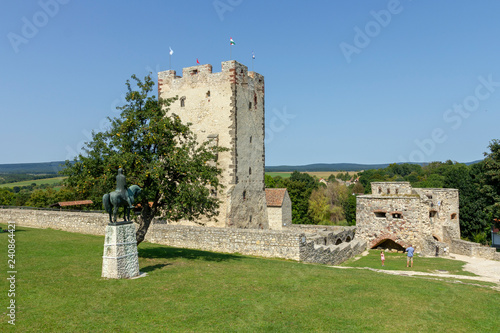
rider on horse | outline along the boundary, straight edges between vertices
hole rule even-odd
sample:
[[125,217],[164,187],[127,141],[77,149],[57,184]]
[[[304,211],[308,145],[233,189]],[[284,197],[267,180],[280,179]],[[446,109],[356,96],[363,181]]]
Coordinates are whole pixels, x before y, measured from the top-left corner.
[[123,174],[123,169],[119,167],[118,171],[118,175],[116,177],[116,190],[119,194],[123,200],[127,202],[129,206],[129,208],[134,208],[134,207],[131,202],[129,196],[127,192],[126,178]]

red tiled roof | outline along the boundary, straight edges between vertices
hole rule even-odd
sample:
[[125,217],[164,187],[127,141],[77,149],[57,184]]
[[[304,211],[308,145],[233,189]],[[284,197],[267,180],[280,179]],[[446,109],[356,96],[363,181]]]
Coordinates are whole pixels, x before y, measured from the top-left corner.
[[84,205],[93,204],[93,201],[91,200],[82,200],[78,201],[73,201],[63,202],[59,202],[56,204],[62,207],[69,206]]
[[266,188],[265,190],[266,196],[267,206],[272,207],[280,207],[282,206],[284,197],[287,190],[286,188]]

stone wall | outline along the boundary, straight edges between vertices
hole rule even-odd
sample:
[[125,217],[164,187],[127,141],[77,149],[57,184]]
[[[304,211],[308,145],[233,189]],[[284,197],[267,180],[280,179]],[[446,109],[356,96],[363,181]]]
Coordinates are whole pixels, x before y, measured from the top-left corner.
[[478,257],[493,260],[500,260],[500,253],[496,252],[495,248],[483,246],[477,243],[465,241],[458,239],[454,239],[451,243],[451,252],[454,253],[474,257]]
[[300,253],[301,241],[303,234],[291,231],[282,231],[228,228],[210,228],[193,226],[173,225],[157,223],[151,226],[146,237],[148,241],[158,244],[162,244],[170,246],[229,253],[238,253],[248,255],[267,257],[273,257],[296,260],[300,260]]
[[[280,258],[317,263],[338,264],[363,251],[366,246],[364,241],[353,240],[355,229],[351,227],[304,226],[296,225],[280,231],[270,230],[244,229],[174,225],[155,221],[150,227],[146,237],[146,241],[170,246],[210,251]],[[108,215],[103,213],[92,213],[4,208],[0,210],[0,223],[15,221],[17,225],[35,228],[49,228],[86,234],[104,235],[109,219]]]
[[52,210],[18,209],[0,208],[0,223],[7,223],[14,220],[18,225],[27,227],[44,229],[48,228],[85,234],[100,235],[105,235],[105,231],[106,227],[109,222],[109,215],[104,213],[86,212],[72,212]]

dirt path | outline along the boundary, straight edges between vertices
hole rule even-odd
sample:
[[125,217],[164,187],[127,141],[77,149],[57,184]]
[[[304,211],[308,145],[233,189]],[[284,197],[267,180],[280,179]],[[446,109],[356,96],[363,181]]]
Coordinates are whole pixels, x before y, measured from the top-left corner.
[[[442,278],[451,279],[457,279],[457,282],[468,280],[473,284],[473,281],[481,281],[494,283],[498,285],[493,289],[500,290],[500,261],[489,260],[485,259],[454,254],[450,254],[449,259],[458,260],[465,262],[464,269],[466,271],[476,274],[477,276],[454,275],[439,271],[432,273],[413,271],[407,271],[387,270],[362,267],[331,266],[333,267],[343,269],[366,269],[386,274],[404,276],[423,276],[438,279]],[[365,255],[369,253],[367,252],[362,254]]]

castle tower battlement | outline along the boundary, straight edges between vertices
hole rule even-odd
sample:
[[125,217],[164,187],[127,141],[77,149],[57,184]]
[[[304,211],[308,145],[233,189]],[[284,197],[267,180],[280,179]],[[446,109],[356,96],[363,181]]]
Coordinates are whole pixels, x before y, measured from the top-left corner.
[[265,112],[264,103],[264,77],[257,73],[248,71],[246,66],[235,61],[222,62],[220,72],[213,72],[210,64],[201,65],[184,68],[182,72],[183,76],[177,76],[174,69],[158,73],[158,96],[165,99],[177,96],[178,100],[170,105],[170,111],[178,115],[183,121],[192,123],[191,128],[200,142],[210,140],[213,144],[228,148],[228,152],[220,153],[218,159],[219,166],[223,169],[221,183],[225,186],[224,193],[220,198],[223,202],[219,210],[218,222],[198,221],[198,223],[210,226],[268,229],[268,221],[264,185],[265,160],[264,141]]

